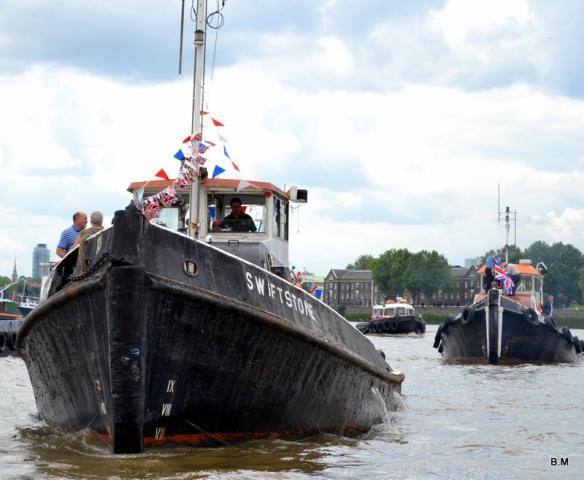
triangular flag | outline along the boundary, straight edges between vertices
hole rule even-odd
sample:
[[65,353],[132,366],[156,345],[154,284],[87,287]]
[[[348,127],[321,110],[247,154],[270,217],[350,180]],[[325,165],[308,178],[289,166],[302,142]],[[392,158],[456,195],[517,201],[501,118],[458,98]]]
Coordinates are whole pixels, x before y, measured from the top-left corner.
[[180,161],[184,160],[185,158],[185,156],[182,150],[183,149],[179,149],[174,155],[174,159],[175,158]]
[[227,151],[225,145],[224,147],[224,155],[231,160],[231,159]]
[[214,178],[225,172],[225,169],[217,165],[214,168],[212,175],[212,178]]
[[222,123],[214,118],[212,118],[212,121],[215,126],[220,127],[225,126]]
[[204,116],[205,115],[209,114],[209,112],[207,111],[201,110],[200,113],[200,115]]
[[225,138],[220,134],[218,134],[218,137],[221,142],[225,143],[229,143],[226,138]]
[[187,143],[193,141],[201,141],[202,139],[202,132],[197,132],[199,133],[195,133],[188,136],[181,142],[183,143]]
[[166,173],[163,169],[161,169],[154,175],[157,177],[162,178],[166,180],[170,180],[170,179]]
[[251,186],[253,185],[249,182],[245,180],[240,180],[239,184],[238,185],[237,189],[238,193],[239,191],[244,189],[249,186]]

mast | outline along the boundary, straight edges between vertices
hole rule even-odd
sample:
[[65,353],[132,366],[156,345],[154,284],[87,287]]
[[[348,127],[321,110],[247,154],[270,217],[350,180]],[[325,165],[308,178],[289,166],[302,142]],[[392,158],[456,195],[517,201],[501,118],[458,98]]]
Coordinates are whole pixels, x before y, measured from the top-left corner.
[[[201,114],[204,83],[204,68],[205,50],[206,30],[207,4],[206,0],[197,0],[196,21],[194,36],[194,72],[191,134],[202,131],[202,119]],[[190,207],[188,231],[189,235],[194,238],[198,237],[199,227],[199,208],[200,174],[191,183],[190,197],[189,202]],[[200,166],[195,162],[197,170],[200,172]]]

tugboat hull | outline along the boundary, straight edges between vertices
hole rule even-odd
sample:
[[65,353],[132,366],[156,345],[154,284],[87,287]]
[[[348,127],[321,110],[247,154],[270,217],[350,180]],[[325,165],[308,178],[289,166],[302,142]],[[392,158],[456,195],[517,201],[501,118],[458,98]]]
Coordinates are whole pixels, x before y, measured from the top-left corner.
[[[301,290],[262,269],[208,245],[145,222],[139,213],[128,209],[115,215],[114,227],[89,241],[86,250],[95,268],[87,277],[60,285],[72,269],[65,264],[55,276],[52,295],[27,317],[17,341],[27,365],[40,416],[50,424],[72,429],[91,428],[112,444],[115,453],[141,452],[145,446],[169,442],[199,444],[220,444],[249,438],[304,435],[317,432],[345,434],[365,431],[382,420],[384,410],[395,408],[395,394],[400,391],[403,375],[392,371],[370,342],[334,311]],[[194,262],[197,273],[187,267],[185,262]]]
[[364,323],[358,324],[357,327],[363,334],[390,334],[425,333],[426,327],[424,320],[419,316],[401,316],[403,317],[398,317],[382,319],[377,319]]
[[544,363],[574,362],[581,358],[582,344],[576,337],[572,337],[567,329],[560,331],[548,323],[541,323],[534,311],[526,310],[508,298],[501,296],[499,290],[491,290],[487,298],[473,306],[465,308],[457,317],[448,320],[440,326],[437,332],[434,345],[443,355],[445,359],[454,361],[493,364],[510,364],[523,362]]

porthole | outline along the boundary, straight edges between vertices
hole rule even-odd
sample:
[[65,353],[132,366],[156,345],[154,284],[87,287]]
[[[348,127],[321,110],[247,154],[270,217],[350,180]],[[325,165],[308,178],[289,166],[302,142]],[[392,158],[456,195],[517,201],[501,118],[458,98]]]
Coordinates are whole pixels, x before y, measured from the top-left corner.
[[192,277],[196,276],[198,272],[198,268],[196,263],[194,261],[190,260],[185,260],[183,267],[184,273],[188,276],[192,276]]

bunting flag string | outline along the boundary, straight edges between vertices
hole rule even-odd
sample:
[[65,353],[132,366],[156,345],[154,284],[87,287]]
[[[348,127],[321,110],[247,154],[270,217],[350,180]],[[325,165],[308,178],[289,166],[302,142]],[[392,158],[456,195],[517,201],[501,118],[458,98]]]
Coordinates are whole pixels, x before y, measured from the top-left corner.
[[[141,208],[148,219],[157,218],[160,214],[161,208],[170,207],[178,202],[178,193],[189,190],[193,181],[199,174],[199,169],[208,163],[204,155],[210,147],[216,146],[215,142],[203,138],[203,133],[200,131],[186,136],[182,141],[183,146],[172,156],[181,162],[179,174],[175,180],[163,190],[147,198],[143,198],[144,188],[138,189],[134,192],[135,201]],[[229,160],[235,171],[241,174],[240,168],[231,158],[225,146],[228,141],[222,134],[218,132],[218,140],[223,143],[223,154]],[[215,178],[226,171],[222,166],[215,163],[211,178]],[[254,188],[259,188],[246,180],[240,180],[237,189],[239,191],[250,186]],[[169,181],[170,179],[164,170],[160,169],[155,176]],[[216,127],[224,127],[223,123],[214,117],[210,117],[212,124]],[[200,110],[201,116],[210,115],[209,111]]]
[[230,161],[234,168],[237,172],[241,173],[239,168],[237,164],[233,161],[228,153],[226,148],[224,144],[224,154]]

